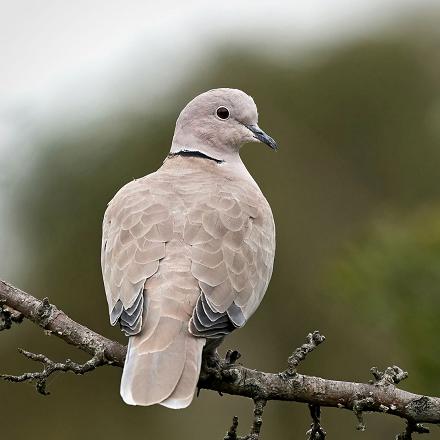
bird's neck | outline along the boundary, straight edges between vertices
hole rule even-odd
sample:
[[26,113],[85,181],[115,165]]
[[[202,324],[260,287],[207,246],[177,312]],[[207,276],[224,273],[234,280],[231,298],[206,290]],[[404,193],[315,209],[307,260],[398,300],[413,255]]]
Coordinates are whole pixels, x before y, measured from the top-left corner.
[[201,152],[197,150],[191,150],[183,149],[176,152],[170,152],[168,156],[169,157],[171,157],[179,155],[185,157],[196,157],[213,161],[219,164],[224,162],[224,160],[217,159]]
[[234,163],[238,161],[241,161],[238,150],[228,148],[223,146],[219,146],[205,142],[178,142],[174,139],[169,153],[172,155],[178,154],[195,155],[217,161],[219,163]]
[[204,145],[196,146],[187,146],[178,144],[173,141],[168,157],[173,157],[177,156],[186,157],[197,157],[201,159],[204,159],[212,163],[214,162],[225,171],[245,180],[259,188],[257,184],[247,169],[242,161],[238,151],[233,151],[226,153],[223,151],[221,155],[214,149]]

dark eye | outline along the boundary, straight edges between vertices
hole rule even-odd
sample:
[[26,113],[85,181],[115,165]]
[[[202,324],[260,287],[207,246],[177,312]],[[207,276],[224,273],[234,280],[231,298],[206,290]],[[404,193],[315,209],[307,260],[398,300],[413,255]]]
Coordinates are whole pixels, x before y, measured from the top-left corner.
[[220,119],[224,120],[228,119],[230,114],[228,109],[225,107],[221,106],[216,110],[216,114]]

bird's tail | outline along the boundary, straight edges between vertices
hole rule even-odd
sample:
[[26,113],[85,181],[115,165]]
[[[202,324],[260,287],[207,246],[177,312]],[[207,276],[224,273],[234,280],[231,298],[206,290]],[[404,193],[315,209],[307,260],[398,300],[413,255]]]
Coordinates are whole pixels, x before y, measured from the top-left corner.
[[122,377],[120,392],[123,399],[127,404],[145,406],[159,403],[167,407],[176,409],[187,407],[192,401],[200,373],[203,347],[206,339],[192,336],[188,330],[188,324],[170,316],[159,316],[159,322],[146,324],[142,331],[137,335],[130,337],[126,359]]

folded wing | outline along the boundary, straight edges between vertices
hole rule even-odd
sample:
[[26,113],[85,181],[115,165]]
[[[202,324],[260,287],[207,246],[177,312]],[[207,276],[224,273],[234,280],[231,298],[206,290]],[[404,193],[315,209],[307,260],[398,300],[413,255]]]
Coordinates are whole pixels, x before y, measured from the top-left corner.
[[106,211],[103,222],[103,232],[101,260],[104,283],[108,303],[111,324],[114,325],[119,322],[123,331],[128,335],[135,335],[141,330],[144,305],[145,300],[143,293],[145,282],[158,271],[160,259],[165,258],[165,243],[171,239],[173,232],[173,223],[168,207],[152,194],[144,179],[133,181],[123,187],[110,202]]
[[184,230],[184,239],[191,247],[192,273],[199,283],[201,293],[190,322],[190,330],[192,334],[205,337],[221,337],[244,325],[260,303],[268,285],[272,272],[275,244],[275,231],[271,210],[265,199],[253,187],[229,185],[225,187],[220,187],[193,207],[187,217]]

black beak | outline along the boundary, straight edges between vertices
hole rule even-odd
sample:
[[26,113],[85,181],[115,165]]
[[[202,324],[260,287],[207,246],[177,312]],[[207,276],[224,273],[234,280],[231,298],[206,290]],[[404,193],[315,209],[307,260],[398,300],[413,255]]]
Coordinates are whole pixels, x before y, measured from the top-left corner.
[[278,148],[276,141],[262,130],[257,126],[259,125],[246,125],[247,128],[254,134],[254,138],[267,145],[272,149],[275,150]]

